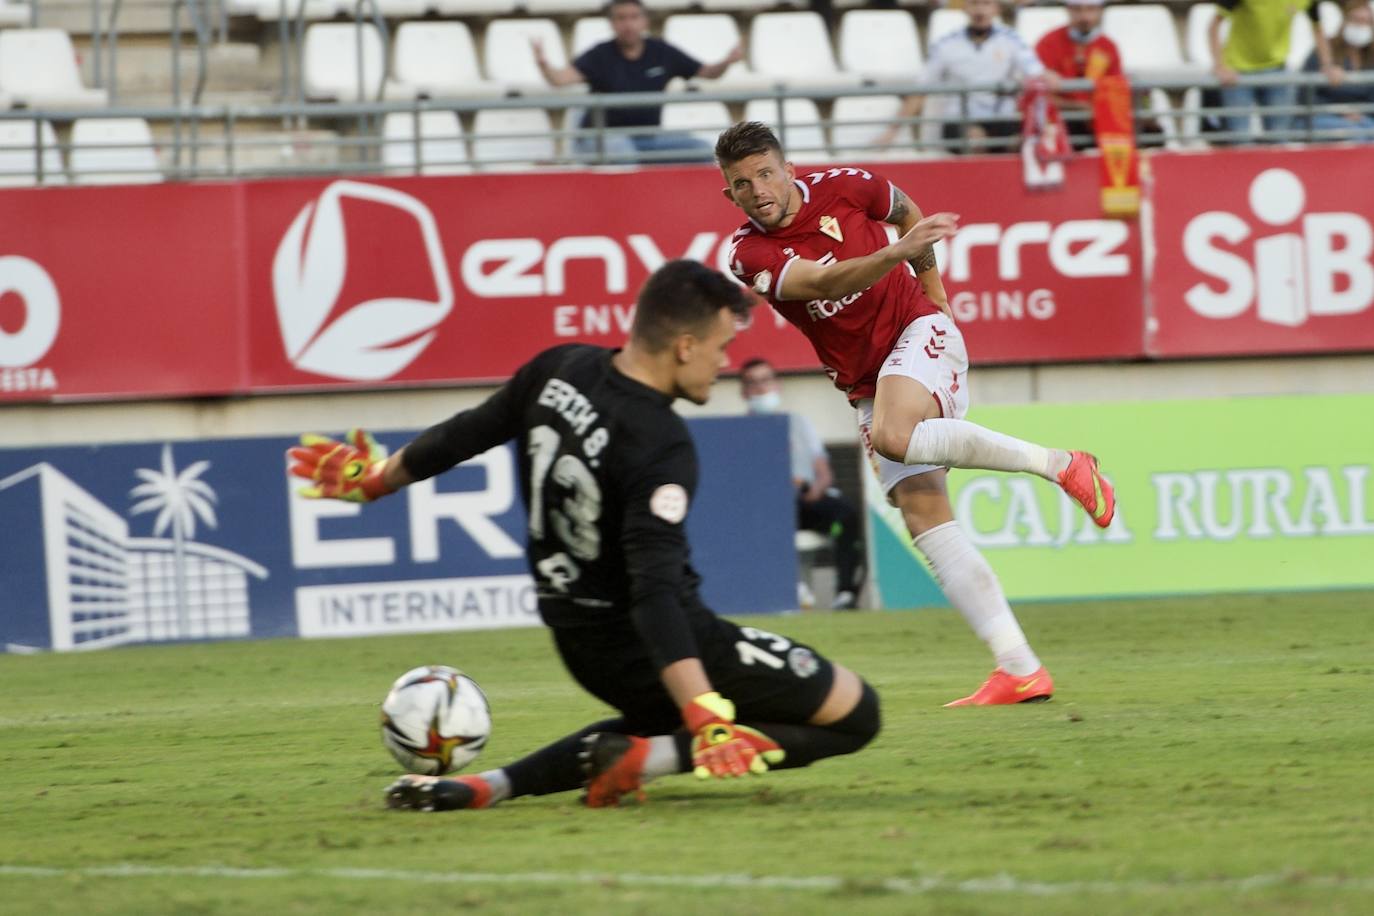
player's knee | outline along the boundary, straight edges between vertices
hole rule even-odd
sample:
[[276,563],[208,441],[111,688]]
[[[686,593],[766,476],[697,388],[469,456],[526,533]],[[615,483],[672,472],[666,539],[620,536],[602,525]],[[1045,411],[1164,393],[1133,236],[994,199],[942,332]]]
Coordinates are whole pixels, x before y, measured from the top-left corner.
[[871,439],[874,451],[883,457],[895,462],[904,462],[915,424],[895,423],[886,423],[874,427],[871,434]]
[[865,680],[862,684],[862,694],[857,704],[846,716],[827,727],[852,737],[855,741],[853,752],[858,750],[872,741],[881,730],[881,715],[880,702],[877,692]]

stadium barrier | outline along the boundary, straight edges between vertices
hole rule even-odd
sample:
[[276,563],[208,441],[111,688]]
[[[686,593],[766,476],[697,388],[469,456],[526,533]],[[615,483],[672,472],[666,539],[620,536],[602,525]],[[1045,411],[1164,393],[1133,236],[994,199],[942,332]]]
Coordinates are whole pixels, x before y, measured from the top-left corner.
[[[306,482],[286,475],[284,451],[294,441],[278,437],[0,450],[0,515],[6,529],[0,565],[0,648],[12,652],[103,648],[127,643],[269,637],[334,637],[467,630],[538,624],[533,585],[524,556],[525,520],[513,447],[500,446],[442,476],[367,507],[333,500],[307,500],[291,494]],[[769,613],[796,608],[797,563],[793,543],[795,508],[788,472],[785,417],[704,418],[688,421],[701,457],[700,481],[687,526],[707,603],[722,613]],[[394,451],[414,434],[391,431],[377,438]]]
[[[543,347],[574,339],[615,346],[625,338],[638,285],[664,260],[687,255],[728,270],[731,235],[742,214],[721,198],[719,174],[709,166],[654,170],[361,180],[318,180],[6,191],[0,231],[0,402],[211,395],[493,382]],[[1346,178],[1364,172],[1367,153],[1353,147],[1155,154],[1140,221],[1109,219],[1101,213],[1097,161],[1085,156],[1069,162],[1062,190],[1028,192],[1013,158],[960,159],[872,166],[914,195],[921,208],[961,213],[961,234],[936,249],[952,305],[977,364],[1374,350],[1373,184]],[[736,350],[767,354],[784,370],[818,369],[807,342],[771,312],[760,309]],[[842,306],[818,301],[818,321]]]
[[[1044,442],[1092,447],[1116,487],[1119,508],[1111,526],[1103,531],[1058,488],[1031,476],[960,470],[950,472],[951,501],[966,531],[987,556],[1012,600],[1067,599],[1374,587],[1374,447],[1374,395],[1345,395],[1080,404],[1039,404],[974,408],[969,418],[1004,432]],[[864,475],[874,596],[886,607],[941,606],[945,601],[906,535],[899,516],[883,499],[872,475]]]

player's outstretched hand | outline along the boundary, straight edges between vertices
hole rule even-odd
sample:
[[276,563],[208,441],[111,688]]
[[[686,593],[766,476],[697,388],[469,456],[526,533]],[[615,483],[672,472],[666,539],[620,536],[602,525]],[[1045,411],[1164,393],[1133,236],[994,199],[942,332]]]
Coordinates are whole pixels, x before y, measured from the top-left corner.
[[958,214],[946,212],[939,212],[924,217],[902,236],[898,243],[910,257],[937,241],[953,236],[958,230]]
[[383,482],[386,452],[370,434],[360,429],[352,429],[344,442],[313,434],[301,435],[301,445],[287,450],[291,474],[314,482],[315,486],[300,489],[297,493],[308,498],[331,498],[359,502],[369,502],[393,491]]
[[700,779],[736,777],[767,772],[768,766],[782,762],[786,754],[775,741],[757,730],[734,722],[734,705],[714,691],[694,698],[683,710],[684,721],[692,735],[692,761],[695,775]]

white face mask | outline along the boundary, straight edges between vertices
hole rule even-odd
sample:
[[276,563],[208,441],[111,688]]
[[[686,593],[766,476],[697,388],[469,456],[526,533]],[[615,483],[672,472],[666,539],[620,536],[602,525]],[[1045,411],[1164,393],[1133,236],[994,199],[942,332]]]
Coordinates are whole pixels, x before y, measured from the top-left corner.
[[751,413],[771,413],[778,412],[782,406],[781,396],[779,391],[770,391],[750,396],[746,399],[748,407]]
[[1349,46],[1362,48],[1368,46],[1374,39],[1374,26],[1352,23],[1347,23],[1342,29],[1342,37]]
[[1100,27],[1084,32],[1074,28],[1070,27],[1069,32],[1070,38],[1077,43],[1086,44],[1095,40],[1101,33]]

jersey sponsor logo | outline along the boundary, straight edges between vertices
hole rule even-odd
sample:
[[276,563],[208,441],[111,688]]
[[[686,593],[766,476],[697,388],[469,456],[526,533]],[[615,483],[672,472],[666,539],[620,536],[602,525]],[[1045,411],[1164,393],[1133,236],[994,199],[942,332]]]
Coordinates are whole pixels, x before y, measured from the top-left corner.
[[813,322],[831,318],[861,298],[869,289],[865,289],[851,294],[838,300],[830,300],[818,299],[807,302],[806,307],[807,314]]
[[772,283],[772,275],[770,271],[766,270],[762,270],[756,274],[753,280],[753,289],[761,295],[765,295],[770,291]]
[[[353,181],[336,181],[300,210],[277,247],[272,266],[273,289],[280,332],[288,358],[297,369],[332,378],[362,381],[387,379],[406,369],[429,345],[438,333],[433,329],[449,314],[455,298],[434,216],[420,200],[394,189]],[[432,299],[390,296],[339,306],[349,262],[348,235],[342,202],[349,198],[394,208],[414,219],[435,293]]]
[[[1306,213],[1306,188],[1299,177],[1285,168],[1272,168],[1258,173],[1247,190],[1250,213],[1244,216],[1225,211],[1206,211],[1190,219],[1182,234],[1185,260],[1208,278],[1186,290],[1183,297],[1189,308],[1202,317],[1221,320],[1238,317],[1254,307],[1259,321],[1289,327],[1302,326],[1311,318],[1357,314],[1374,307],[1374,233],[1367,217],[1355,212]],[[1237,253],[1253,245],[1253,258]]]
[[[55,284],[48,272],[37,262],[22,256],[0,256],[0,300],[17,298],[22,317],[18,326],[0,320],[0,391],[57,390],[57,378],[51,368],[34,365],[45,357],[57,339],[60,326],[61,310],[60,298]],[[9,309],[0,309],[0,319],[5,317]]]
[[684,488],[677,484],[665,484],[658,487],[650,497],[649,507],[652,514],[671,524],[678,524],[685,518],[688,510],[688,497]]
[[830,215],[824,215],[820,217],[819,226],[821,232],[839,242],[843,242],[843,234],[837,219]]

